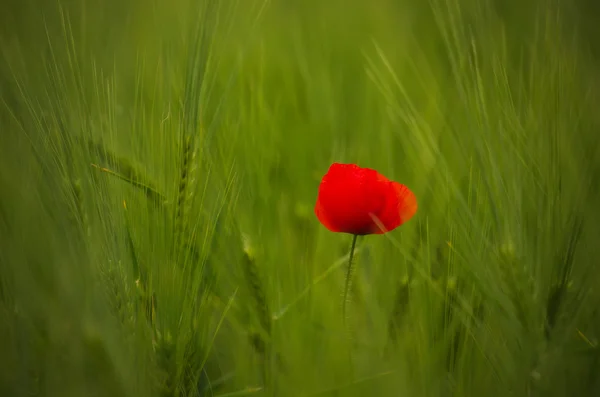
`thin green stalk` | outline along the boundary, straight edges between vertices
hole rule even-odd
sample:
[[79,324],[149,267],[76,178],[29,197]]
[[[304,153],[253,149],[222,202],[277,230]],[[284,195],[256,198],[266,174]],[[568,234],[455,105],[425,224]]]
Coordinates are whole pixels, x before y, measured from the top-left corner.
[[358,235],[353,235],[353,237],[350,251],[347,270],[345,287],[343,299],[343,304],[342,308],[344,323],[346,320],[346,307],[348,298],[348,294],[351,287],[352,276],[353,266],[352,262],[353,260]]

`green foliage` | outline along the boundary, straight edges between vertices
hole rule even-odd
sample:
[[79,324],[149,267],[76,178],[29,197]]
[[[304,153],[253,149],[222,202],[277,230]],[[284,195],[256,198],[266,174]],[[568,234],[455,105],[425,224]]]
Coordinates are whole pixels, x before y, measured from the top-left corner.
[[[0,14],[0,393],[4,396],[417,396],[582,396],[599,394],[600,275],[596,253],[600,230],[599,190],[600,151],[595,44],[580,34],[593,31],[577,4],[546,0],[318,1],[235,0],[9,2]],[[420,202],[416,217],[390,234],[360,238],[355,249],[352,285],[344,318],[342,304],[351,236],[327,232],[312,214],[319,180],[333,160],[375,168],[412,189]]]

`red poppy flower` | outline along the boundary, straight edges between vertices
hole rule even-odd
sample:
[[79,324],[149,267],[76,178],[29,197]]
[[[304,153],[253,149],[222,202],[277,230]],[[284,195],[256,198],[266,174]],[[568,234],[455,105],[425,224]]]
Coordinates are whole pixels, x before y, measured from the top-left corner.
[[415,195],[404,185],[388,179],[373,169],[363,168],[353,164],[347,164],[333,163],[322,179],[315,208],[315,213],[320,222],[330,231],[348,233],[356,235],[381,234],[393,230],[413,217],[417,210],[417,203]]

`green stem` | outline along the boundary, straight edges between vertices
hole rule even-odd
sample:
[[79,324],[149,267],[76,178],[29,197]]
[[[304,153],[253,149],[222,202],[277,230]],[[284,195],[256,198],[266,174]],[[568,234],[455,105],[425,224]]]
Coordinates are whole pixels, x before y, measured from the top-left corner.
[[344,323],[346,319],[346,306],[348,298],[349,291],[351,287],[353,264],[352,263],[358,235],[354,234],[352,242],[349,257],[347,269],[345,288],[344,293],[342,310]]

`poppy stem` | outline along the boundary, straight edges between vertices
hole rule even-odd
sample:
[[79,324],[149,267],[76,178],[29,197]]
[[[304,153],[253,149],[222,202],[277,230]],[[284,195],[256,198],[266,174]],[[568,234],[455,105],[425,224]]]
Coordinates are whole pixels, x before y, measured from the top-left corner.
[[344,322],[346,321],[346,308],[348,297],[349,292],[351,287],[353,267],[353,263],[352,263],[358,235],[354,234],[351,246],[348,263],[345,283],[345,287],[343,299],[342,313]]

